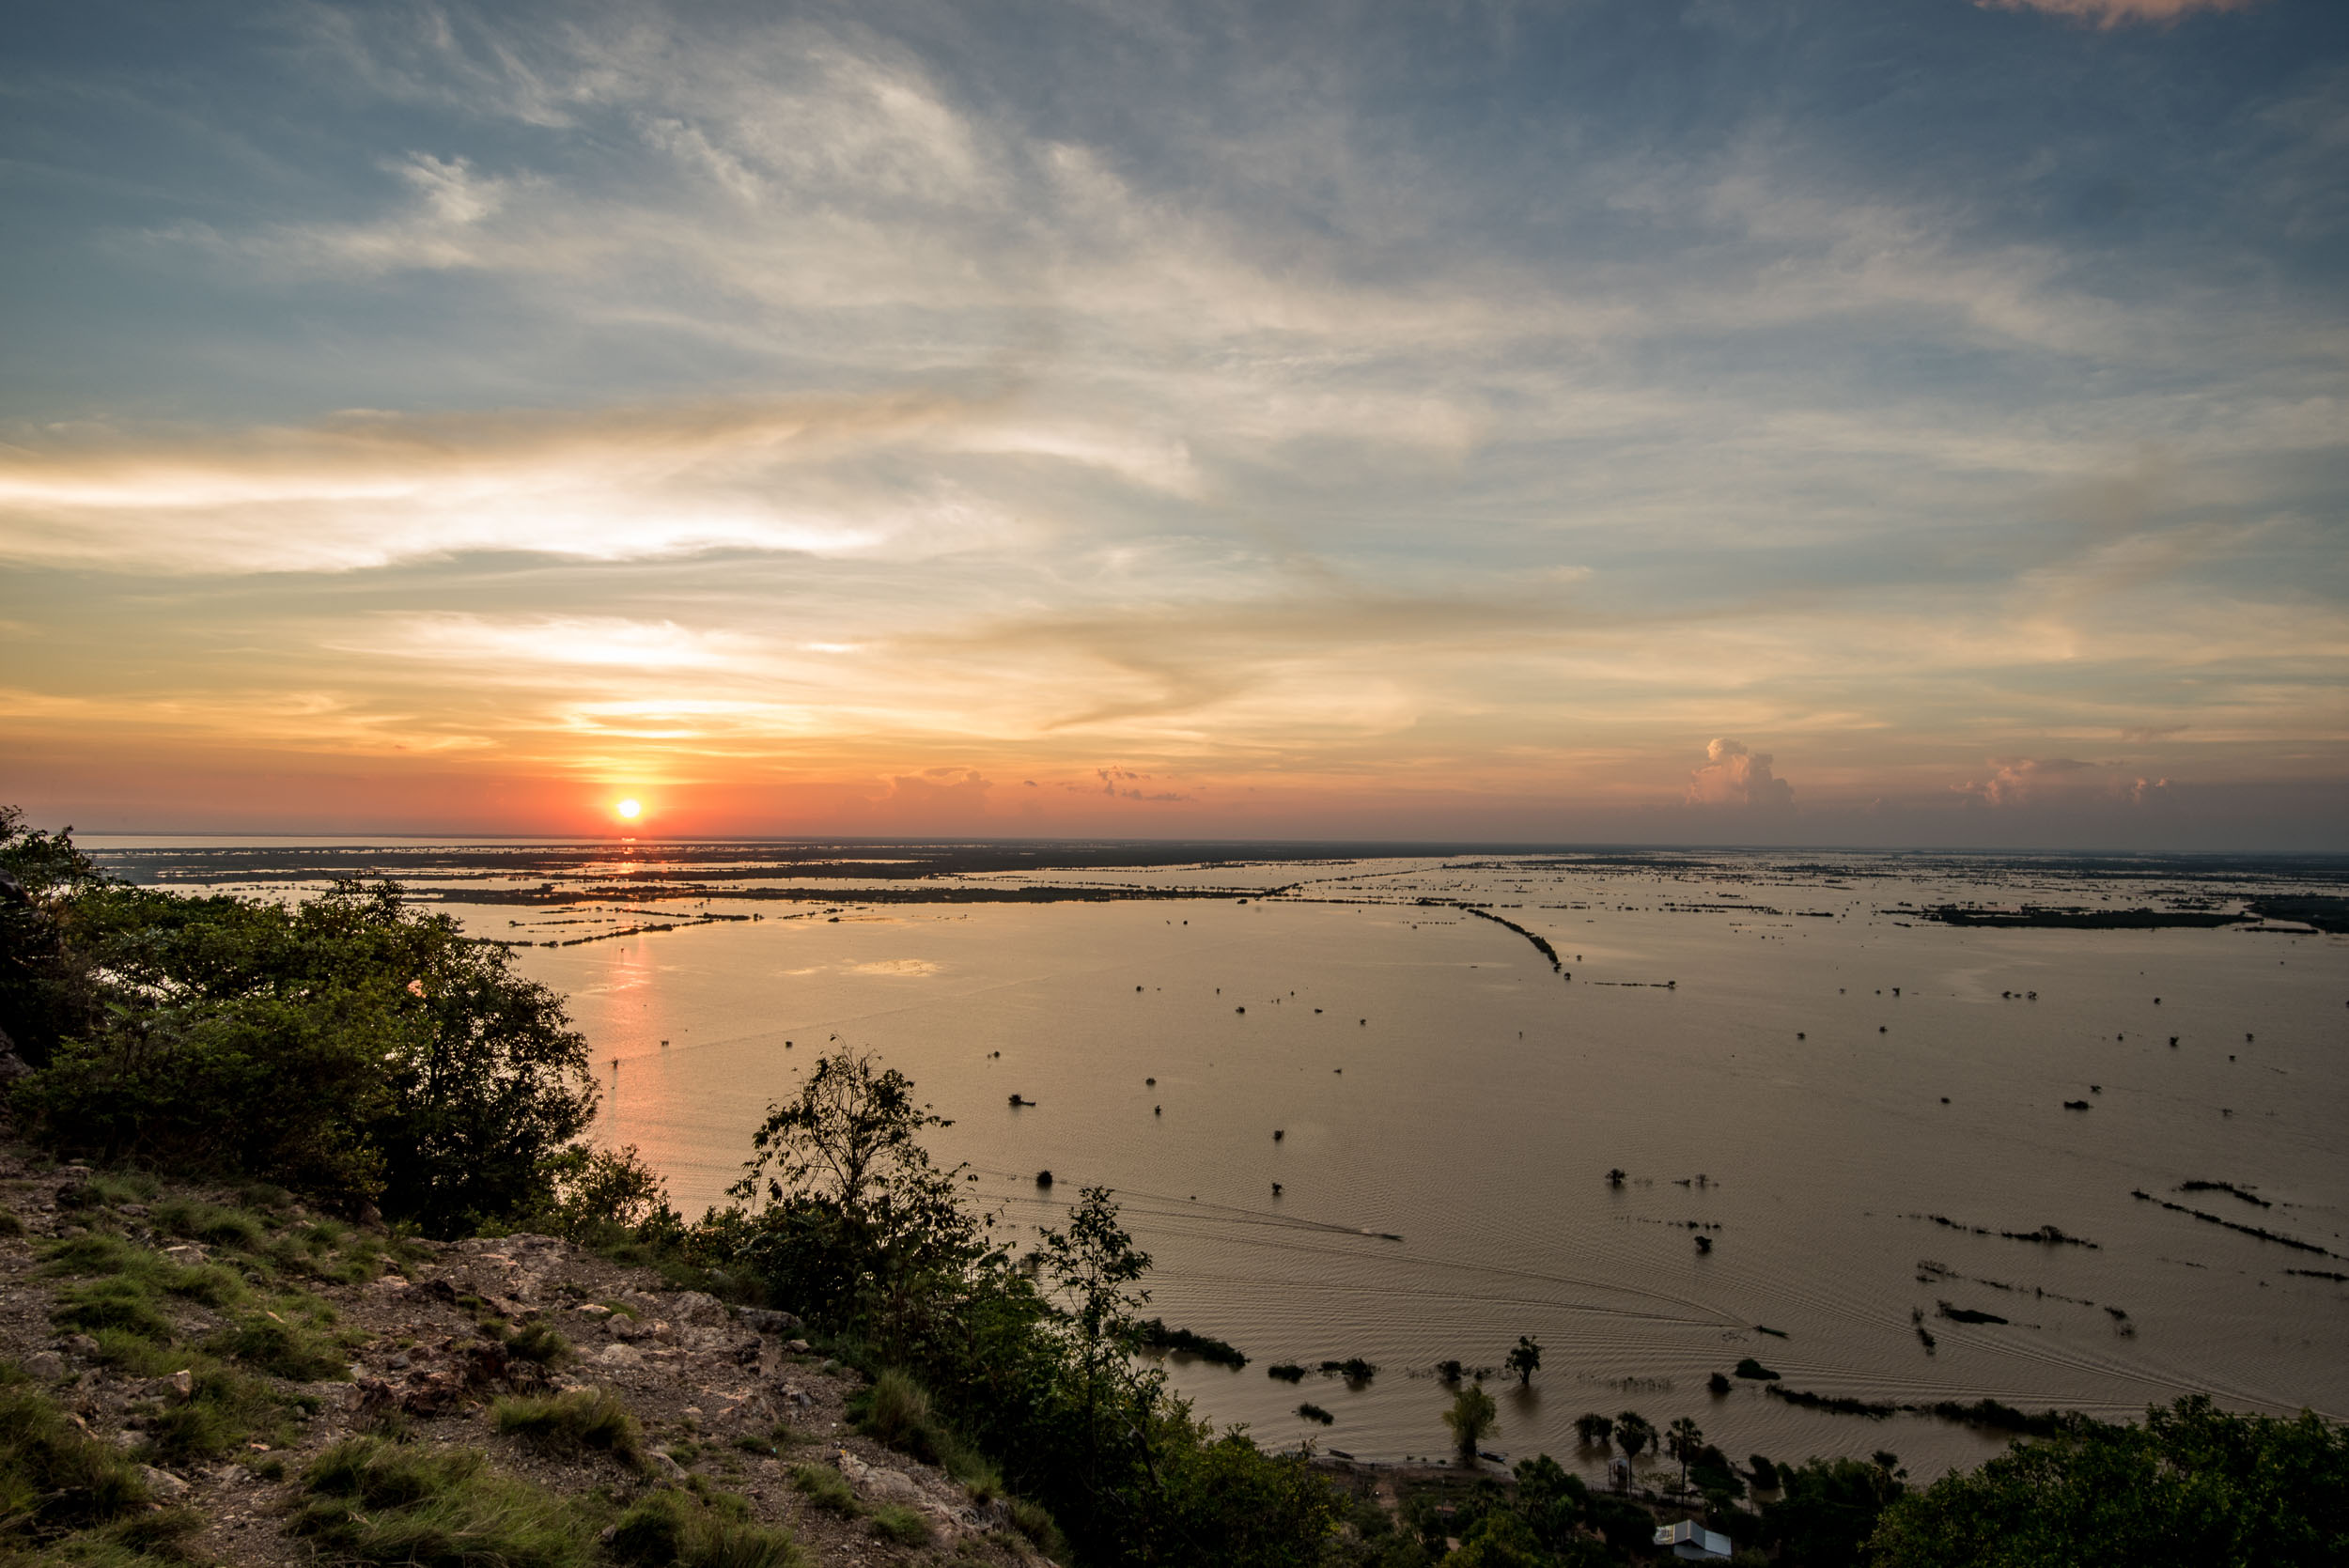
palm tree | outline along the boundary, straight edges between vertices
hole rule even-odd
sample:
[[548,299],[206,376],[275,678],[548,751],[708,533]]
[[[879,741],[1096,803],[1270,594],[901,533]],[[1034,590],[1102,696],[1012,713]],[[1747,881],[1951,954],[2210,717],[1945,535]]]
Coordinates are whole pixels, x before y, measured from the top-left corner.
[[1613,1432],[1614,1439],[1628,1459],[1635,1460],[1640,1452],[1654,1442],[1657,1435],[1654,1425],[1636,1411],[1625,1411],[1616,1418]]
[[1686,1487],[1688,1463],[1703,1450],[1703,1435],[1691,1418],[1683,1416],[1671,1424],[1668,1451],[1681,1462],[1681,1486]]

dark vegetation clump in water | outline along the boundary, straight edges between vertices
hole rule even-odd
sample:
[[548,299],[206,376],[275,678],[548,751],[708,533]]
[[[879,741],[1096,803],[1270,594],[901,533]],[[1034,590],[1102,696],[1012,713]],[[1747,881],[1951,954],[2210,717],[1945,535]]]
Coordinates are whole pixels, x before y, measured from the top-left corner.
[[1155,1317],[1136,1325],[1133,1343],[1143,1349],[1170,1351],[1191,1355],[1214,1364],[1241,1369],[1249,1363],[1247,1356],[1226,1342],[1188,1329],[1169,1327],[1161,1319]]
[[[0,1556],[138,1568],[184,1560],[202,1519],[149,1496],[139,1464],[225,1459],[295,1441],[285,1399],[261,1378],[322,1370],[341,1330],[304,1304],[300,1280],[371,1278],[381,1234],[260,1219],[293,1197],[344,1218],[397,1220],[440,1236],[531,1228],[580,1240],[740,1304],[791,1309],[830,1355],[875,1378],[863,1420],[978,1481],[997,1471],[1014,1526],[1100,1568],[1198,1562],[1242,1568],[1435,1568],[1459,1542],[1455,1565],[1560,1568],[1647,1559],[1654,1508],[1589,1490],[1545,1455],[1501,1478],[1472,1467],[1402,1481],[1399,1510],[1367,1507],[1337,1472],[1205,1425],[1132,1351],[1158,1323],[1140,1317],[1148,1268],[1106,1190],[1086,1188],[1023,1267],[966,1204],[958,1172],[933,1166],[920,1137],[934,1125],[903,1076],[846,1050],[817,1063],[796,1099],[770,1111],[730,1205],[687,1223],[641,1164],[578,1141],[595,1103],[583,1044],[556,999],[388,884],[348,884],[296,907],[123,887],[101,879],[62,835],[35,833],[1,814],[0,1029],[27,1069],[7,1092],[16,1126],[52,1151],[249,1184],[238,1204],[152,1201],[151,1227],[235,1254],[237,1267],[172,1262],[96,1229],[48,1252],[60,1328],[90,1333],[104,1363],[148,1378],[188,1373],[188,1391],[128,1455],[82,1433],[50,1393],[0,1364]],[[2329,1422],[2232,1416],[2191,1398],[2128,1426],[1949,1401],[1923,1413],[2038,1439],[1976,1470],[1913,1489],[1891,1455],[1739,1468],[1692,1430],[1673,1433],[1689,1508],[1779,1563],[1934,1568],[1992,1558],[2021,1563],[2323,1560],[2341,1555],[2349,1437]],[[800,1550],[697,1487],[644,1485],[567,1500],[500,1471],[490,1450],[398,1442],[390,1432],[337,1444],[288,1480],[287,1528],[341,1563],[522,1563],[540,1568],[789,1568]],[[494,1449],[612,1453],[625,1465],[637,1438],[614,1411],[564,1392],[504,1407]],[[100,1210],[142,1178],[101,1172],[59,1207]],[[189,1302],[219,1327],[198,1344],[153,1337]],[[524,1331],[504,1348],[522,1364],[561,1363],[567,1344]],[[837,1470],[809,1464],[793,1484],[861,1509]],[[919,1519],[871,1510],[885,1554],[912,1546]],[[1769,1386],[1789,1403],[1875,1417],[1894,1408]],[[1364,1380],[1377,1370],[1356,1358],[1323,1370]]]
[[2273,1208],[2271,1203],[2232,1183],[2221,1181],[2189,1180],[2180,1185],[2178,1190],[2186,1192],[2215,1191],[2223,1192],[2261,1208]]
[[2155,1203],[2163,1209],[2190,1216],[2194,1219],[2291,1249],[2328,1257],[2341,1256],[2320,1246],[2258,1227],[2246,1225],[2197,1209],[2155,1198],[2140,1189],[2132,1189],[2131,1196],[2140,1201]]
[[2177,927],[2215,928],[2242,923],[2243,915],[2187,910],[2142,908],[2127,909],[2061,908],[2030,906],[2015,910],[1973,908],[1958,906],[1942,906],[1913,911],[1918,917],[1952,925],[1999,928],[2050,928],[2078,930],[2140,930]]
[[[1986,1227],[1966,1224],[1938,1214],[1910,1214],[1905,1218],[1922,1219],[1940,1227],[1980,1236],[1997,1236],[2018,1241],[2054,1246],[2065,1245],[2099,1250],[2098,1243],[2070,1234],[2052,1224],[2046,1224],[2033,1231],[2020,1232],[1995,1230]],[[2070,1101],[2065,1104],[2071,1109],[2088,1109],[2087,1101]]]
[[1896,1404],[1866,1401],[1851,1397],[1822,1395],[1812,1391],[1789,1389],[1778,1382],[1766,1386],[1767,1394],[1800,1407],[1816,1409],[1838,1414],[1847,1414],[1880,1420],[1900,1412],[1902,1407]]
[[1997,1314],[1971,1309],[1957,1307],[1945,1300],[1938,1303],[1937,1315],[1952,1322],[1971,1325],[2007,1325],[2011,1320]]

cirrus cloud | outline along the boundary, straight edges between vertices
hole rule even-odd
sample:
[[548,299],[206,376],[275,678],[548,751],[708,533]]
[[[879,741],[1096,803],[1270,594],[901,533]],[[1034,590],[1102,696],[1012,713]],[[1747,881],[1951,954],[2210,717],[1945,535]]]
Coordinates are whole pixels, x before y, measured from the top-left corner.
[[2130,23],[2170,23],[2197,11],[2229,11],[2248,8],[2258,0],[1975,0],[1982,8],[2015,10],[2030,9],[2075,18],[2108,29]]

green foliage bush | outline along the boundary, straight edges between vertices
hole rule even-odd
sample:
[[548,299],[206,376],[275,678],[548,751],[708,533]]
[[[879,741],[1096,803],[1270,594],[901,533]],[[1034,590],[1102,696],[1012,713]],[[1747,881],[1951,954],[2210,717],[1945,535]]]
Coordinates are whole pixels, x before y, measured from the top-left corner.
[[2043,1568],[2093,1561],[2126,1562],[2140,1568],[2248,1568],[2253,1564],[2349,1561],[2349,1430],[2305,1412],[2295,1420],[2229,1414],[2199,1394],[2150,1411],[2142,1426],[2081,1421],[2063,1436],[2021,1444],[1972,1471],[1957,1472],[1889,1505],[1869,1545],[1882,1568],[1925,1568],[1994,1561],[2005,1568]]
[[[107,1162],[132,1156],[155,1167],[264,1179],[354,1210],[368,1204],[442,1234],[559,1205],[563,1180],[590,1172],[609,1194],[612,1171],[572,1143],[596,1104],[584,1046],[553,993],[511,972],[505,949],[467,939],[451,920],[408,908],[397,885],[348,882],[297,906],[126,887],[75,872],[47,882],[31,911],[9,909],[39,925],[42,955],[0,972],[0,1020],[38,1070],[13,1086],[9,1101],[33,1137],[55,1151]],[[33,846],[10,813],[0,818],[0,854],[55,858],[53,845]],[[223,1245],[258,1246],[252,1223],[228,1222],[234,1234],[189,1231]]]

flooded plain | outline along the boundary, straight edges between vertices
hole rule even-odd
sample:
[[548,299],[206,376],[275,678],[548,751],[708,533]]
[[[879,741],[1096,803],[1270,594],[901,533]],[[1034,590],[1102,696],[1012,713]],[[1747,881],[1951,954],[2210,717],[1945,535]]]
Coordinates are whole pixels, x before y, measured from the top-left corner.
[[[1177,858],[1121,869],[1112,848],[1066,863],[893,866],[874,848],[811,869],[748,845],[665,862],[661,846],[547,857],[140,846],[92,840],[102,859],[141,879],[280,892],[350,869],[395,870],[569,999],[606,1094],[598,1136],[639,1147],[689,1214],[721,1199],[763,1113],[834,1043],[875,1049],[951,1122],[932,1151],[979,1176],[969,1190],[1026,1234],[1058,1219],[1081,1185],[1110,1186],[1155,1267],[1152,1312],[1247,1353],[1240,1371],[1172,1357],[1169,1374],[1206,1418],[1374,1460],[1441,1454],[1442,1360],[1494,1370],[1522,1334],[1544,1351],[1529,1389],[1496,1369],[1497,1452],[1580,1464],[1571,1422],[1585,1410],[1692,1418],[1733,1455],[1895,1452],[1919,1476],[1996,1452],[2003,1436],[1906,1407],[1982,1399],[2118,1416],[2195,1390],[2244,1410],[2349,1412],[2349,939],[2289,917],[2347,892],[2334,863],[1706,852]],[[1787,1390],[1885,1407],[1868,1415],[1789,1402]],[[1377,1370],[1365,1380],[1315,1370],[1357,1357]],[[1781,1375],[1776,1386],[1731,1375],[1744,1357]],[[1282,1361],[1309,1369],[1300,1386],[1266,1375]],[[1308,1399],[1336,1417],[1327,1428],[1296,1414]]]

